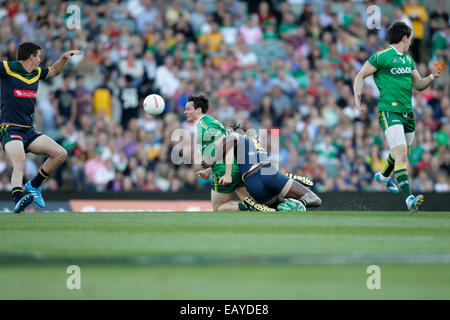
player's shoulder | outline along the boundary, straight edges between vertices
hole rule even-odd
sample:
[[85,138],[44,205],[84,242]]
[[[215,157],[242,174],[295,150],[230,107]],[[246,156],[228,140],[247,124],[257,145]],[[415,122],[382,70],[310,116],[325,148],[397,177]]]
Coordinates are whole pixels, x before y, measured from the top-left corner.
[[393,53],[394,49],[390,46],[382,50],[375,52],[374,55],[375,55],[379,58],[382,57],[387,56]]

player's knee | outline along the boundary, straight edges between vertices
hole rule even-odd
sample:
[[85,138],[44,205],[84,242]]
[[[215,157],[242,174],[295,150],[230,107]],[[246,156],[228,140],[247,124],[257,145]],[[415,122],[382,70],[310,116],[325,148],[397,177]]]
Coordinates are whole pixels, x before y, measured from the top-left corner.
[[395,162],[398,163],[405,163],[407,162],[408,152],[406,145],[399,145],[401,146],[397,146],[393,151],[395,158]]
[[54,155],[54,157],[58,162],[62,164],[67,158],[67,152],[64,148],[60,148]]
[[315,207],[317,207],[321,206],[322,201],[316,194],[312,193],[312,201],[311,205]]
[[306,202],[308,207],[318,207],[321,205],[322,201],[316,194],[310,191],[309,191],[302,197]]

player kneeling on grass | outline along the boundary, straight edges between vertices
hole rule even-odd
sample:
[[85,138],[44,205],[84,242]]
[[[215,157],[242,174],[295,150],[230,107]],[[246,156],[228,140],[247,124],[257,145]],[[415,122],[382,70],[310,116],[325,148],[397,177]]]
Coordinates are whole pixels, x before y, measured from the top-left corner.
[[277,208],[280,211],[304,211],[309,207],[317,207],[321,205],[321,199],[309,189],[297,181],[282,174],[278,170],[271,162],[265,150],[261,147],[256,139],[240,134],[234,132],[224,138],[218,143],[217,152],[214,157],[203,162],[203,167],[209,167],[215,164],[223,161],[223,154],[225,154],[226,171],[222,181],[223,185],[232,182],[231,173],[231,165],[234,158],[240,170],[242,178],[249,193],[253,198],[243,202],[250,207],[257,202],[273,208]]

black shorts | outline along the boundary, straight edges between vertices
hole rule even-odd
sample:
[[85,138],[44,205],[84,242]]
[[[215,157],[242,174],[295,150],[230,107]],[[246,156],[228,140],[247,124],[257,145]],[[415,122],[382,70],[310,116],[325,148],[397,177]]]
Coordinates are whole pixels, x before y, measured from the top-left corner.
[[286,185],[290,179],[286,176],[280,173],[276,167],[272,163],[266,164],[250,176],[246,177],[244,181],[248,192],[257,202],[264,204],[269,204],[278,196],[283,196],[281,194]]
[[31,126],[29,127],[15,125],[13,124],[8,124],[4,123],[0,125],[0,133],[1,143],[4,149],[6,144],[11,141],[17,140],[23,142],[25,153],[29,145],[37,138],[43,134]]

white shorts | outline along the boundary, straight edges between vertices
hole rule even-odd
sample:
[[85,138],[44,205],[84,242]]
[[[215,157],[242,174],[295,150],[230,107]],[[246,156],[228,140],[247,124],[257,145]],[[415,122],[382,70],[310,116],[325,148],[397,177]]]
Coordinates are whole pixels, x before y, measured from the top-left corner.
[[405,133],[404,131],[404,127],[401,125],[394,125],[389,127],[384,131],[390,149],[392,149],[397,146],[402,144],[405,145],[409,146],[412,144],[414,137],[415,132]]

